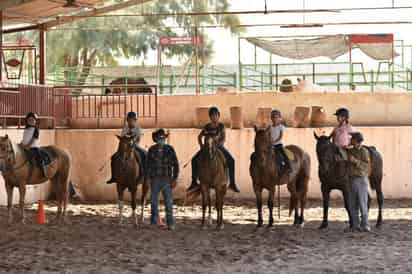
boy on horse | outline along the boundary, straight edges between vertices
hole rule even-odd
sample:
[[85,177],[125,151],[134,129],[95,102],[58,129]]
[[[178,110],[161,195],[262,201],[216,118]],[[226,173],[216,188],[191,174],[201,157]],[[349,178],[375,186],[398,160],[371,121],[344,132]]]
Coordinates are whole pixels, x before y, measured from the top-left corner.
[[[205,125],[203,129],[198,136],[198,142],[200,147],[203,147],[202,141],[203,137],[207,136],[211,136],[217,139],[219,149],[225,157],[228,166],[229,172],[229,188],[235,192],[240,192],[235,182],[235,163],[234,159],[229,152],[224,146],[225,138],[225,128],[224,124],[219,122],[220,113],[217,107],[211,107],[208,114],[211,122]],[[190,186],[186,191],[191,191],[198,188],[199,186],[198,180],[199,176],[199,158],[201,150],[192,158],[191,164],[192,166],[192,181]]]
[[[367,148],[362,145],[364,139],[362,134],[359,132],[350,133],[351,137],[351,143],[352,147],[348,149],[348,160],[350,163],[350,170],[351,184],[349,205],[353,222],[352,230],[359,231],[369,232],[370,230],[368,219],[368,190],[369,178],[368,180],[369,172],[369,152]],[[359,210],[361,214],[361,223],[359,220]]]
[[29,149],[36,162],[40,165],[44,177],[47,175],[46,169],[46,165],[41,155],[40,148],[40,133],[39,129],[37,125],[38,115],[32,112],[26,113],[25,120],[26,126],[24,130],[22,140],[20,144],[25,149]]
[[179,165],[175,151],[172,146],[165,144],[165,141],[168,136],[162,128],[152,133],[152,138],[155,143],[156,144],[150,147],[147,155],[147,175],[151,182],[151,224],[153,225],[157,224],[158,218],[158,204],[159,200],[158,197],[160,192],[162,192],[166,208],[166,216],[168,228],[170,230],[174,230],[175,226],[173,216],[173,204],[172,189],[175,188],[177,179],[179,174]]
[[340,147],[348,147],[351,143],[351,138],[350,133],[354,131],[349,121],[349,118],[350,114],[348,109],[344,108],[339,108],[334,114],[337,118],[338,123],[338,127],[335,127],[331,135],[334,144],[335,144]]
[[[129,112],[126,117],[127,123],[126,125],[122,130],[120,134],[121,137],[128,136],[132,136],[135,143],[136,157],[139,163],[141,174],[145,175],[146,152],[144,149],[139,146],[140,140],[143,134],[142,129],[138,126],[137,121],[137,114],[134,112]],[[114,183],[113,179],[111,178],[107,183],[109,184]],[[118,156],[117,152],[112,156],[112,160]]]
[[284,130],[285,132],[285,126],[281,124],[282,120],[282,116],[280,111],[278,110],[272,110],[271,113],[271,118],[272,124],[270,129],[272,146],[276,153],[277,161],[280,165],[279,167],[281,171],[285,173],[290,172],[291,169],[289,159],[285,152],[282,141]]

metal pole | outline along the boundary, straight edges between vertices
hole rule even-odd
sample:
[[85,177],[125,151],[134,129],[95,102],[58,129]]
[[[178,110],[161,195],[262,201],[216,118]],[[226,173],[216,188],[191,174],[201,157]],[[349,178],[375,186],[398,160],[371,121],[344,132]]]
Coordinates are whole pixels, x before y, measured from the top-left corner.
[[255,71],[257,68],[257,47],[258,46],[254,45],[254,63]]
[[[242,89],[242,76],[241,59],[241,49],[240,45],[241,43],[241,39],[239,36],[238,41],[238,62],[239,78],[239,91],[243,90]],[[411,48],[412,50],[412,47]]]
[[46,33],[44,26],[41,26],[39,30],[39,43],[40,49],[39,53],[40,57],[39,59],[40,63],[39,64],[40,68],[40,72],[39,83],[44,85],[45,84],[46,64],[46,53],[45,46],[46,48],[46,43],[45,39]]
[[196,94],[200,94],[200,89],[199,72],[199,58],[198,53],[199,55],[198,48],[198,29],[196,26],[195,31],[195,66],[196,70],[195,74],[196,88]]
[[0,10],[0,83],[2,80],[2,74],[3,66],[2,68],[3,62],[3,12],[4,11]]

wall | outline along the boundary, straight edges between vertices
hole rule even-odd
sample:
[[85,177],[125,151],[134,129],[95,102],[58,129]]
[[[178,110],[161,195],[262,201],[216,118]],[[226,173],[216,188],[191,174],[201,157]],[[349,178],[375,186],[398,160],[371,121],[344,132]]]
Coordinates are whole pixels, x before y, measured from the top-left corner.
[[[71,150],[74,165],[72,175],[72,180],[76,188],[86,200],[112,200],[116,198],[115,185],[106,185],[105,181],[110,178],[110,166],[109,161],[111,154],[117,149],[117,140],[114,136],[119,130],[56,130],[56,137],[57,145]],[[358,129],[364,133],[367,143],[375,145],[384,156],[384,193],[386,198],[412,198],[412,184],[410,180],[412,173],[411,165],[412,161],[412,142],[412,127],[363,127]],[[232,153],[236,160],[236,177],[242,193],[237,196],[229,191],[228,195],[234,198],[254,198],[249,173],[249,157],[253,149],[254,129],[245,129],[241,130],[227,130],[227,147]],[[181,166],[182,171],[176,193],[176,197],[183,197],[183,191],[190,182],[190,163],[185,167],[197,149],[196,138],[199,130],[193,129],[172,129],[169,141],[176,149]],[[317,161],[315,153],[315,141],[313,135],[313,129],[295,129],[289,128],[285,136],[286,143],[299,145],[311,154],[312,164],[312,169],[309,197],[320,198],[320,185],[317,175]],[[146,130],[142,143],[146,148],[152,143],[150,131]],[[287,188],[282,187],[284,194]],[[326,131],[332,130],[329,127]]]
[[[355,125],[370,126],[389,126],[412,125],[412,113],[409,109],[412,104],[412,93],[353,93],[349,92],[337,93],[259,93],[221,94],[215,95],[187,95],[159,96],[159,122],[158,126],[170,128],[193,128],[197,127],[195,112],[196,107],[200,107],[216,105],[221,109],[223,121],[228,125],[230,124],[230,106],[239,106],[243,107],[243,115],[245,126],[251,127],[255,121],[258,107],[268,107],[280,109],[287,120],[292,119],[295,106],[323,106],[328,114],[328,119],[326,125],[332,125],[336,122],[333,114],[336,109],[343,106],[349,107],[352,113],[352,121]],[[97,119],[73,119],[72,124],[73,128],[97,128]],[[123,119],[102,119],[99,123],[100,128],[119,128],[123,123]],[[144,127],[154,127],[154,119],[147,119],[140,121]],[[105,104],[102,108],[104,113],[116,112],[118,108],[114,108],[110,105]],[[89,112],[89,106],[86,101],[83,110],[79,109],[80,113]],[[94,100],[90,105],[95,105]]]
[[[28,203],[37,201],[39,199],[44,199],[48,197],[49,191],[49,183],[44,183],[46,184],[31,186],[27,186],[27,190],[25,200]],[[51,145],[55,143],[55,130],[41,130],[41,143],[44,145]],[[6,134],[13,140],[19,143],[22,137],[23,130],[10,129],[8,130],[0,130],[0,136],[4,136]],[[7,205],[7,197],[3,179],[0,175],[0,205]],[[19,197],[18,190],[16,187],[14,190],[14,197],[13,202],[18,204]]]

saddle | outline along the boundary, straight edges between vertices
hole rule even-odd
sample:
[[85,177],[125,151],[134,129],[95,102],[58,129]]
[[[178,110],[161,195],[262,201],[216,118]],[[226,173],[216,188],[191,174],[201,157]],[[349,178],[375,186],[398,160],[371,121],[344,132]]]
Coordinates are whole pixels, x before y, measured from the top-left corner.
[[[54,164],[56,159],[57,159],[57,155],[55,155],[54,151],[50,150],[49,147],[43,147],[39,149],[40,153],[40,158],[47,170],[50,168],[54,168]],[[37,167],[41,168],[41,163],[36,161],[36,157],[32,154],[30,150],[25,149],[25,154],[32,168],[33,167],[37,166]]]

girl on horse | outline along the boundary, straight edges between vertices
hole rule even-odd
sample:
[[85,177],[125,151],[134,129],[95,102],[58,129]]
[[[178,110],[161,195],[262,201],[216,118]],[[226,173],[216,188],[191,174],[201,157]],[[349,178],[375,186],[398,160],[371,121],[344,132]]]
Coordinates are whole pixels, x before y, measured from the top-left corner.
[[[226,159],[229,171],[229,182],[230,180],[229,188],[235,192],[240,192],[235,182],[235,163],[234,159],[229,152],[224,146],[225,138],[225,127],[223,123],[219,122],[220,117],[220,113],[217,107],[211,107],[209,110],[209,117],[211,122],[205,125],[203,129],[198,136],[198,143],[202,149],[202,139],[207,135],[216,138],[218,142],[218,146],[220,150],[224,155]],[[187,191],[191,191],[199,187],[198,181],[199,175],[199,162],[200,150],[193,158],[191,162],[192,168],[192,181],[190,186]]]
[[349,121],[349,118],[350,114],[348,109],[344,108],[340,108],[333,114],[337,117],[338,125],[333,131],[331,134],[332,139],[334,144],[335,144],[340,147],[349,147],[351,138],[350,133],[354,131],[353,130],[352,126]]
[[23,133],[23,137],[21,143],[24,149],[28,149],[31,153],[35,159],[35,160],[40,166],[44,176],[46,176],[46,167],[40,152],[40,133],[39,129],[37,125],[38,115],[33,112],[28,112],[25,117],[25,122],[26,126]]

